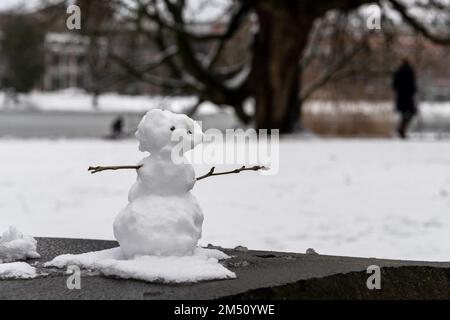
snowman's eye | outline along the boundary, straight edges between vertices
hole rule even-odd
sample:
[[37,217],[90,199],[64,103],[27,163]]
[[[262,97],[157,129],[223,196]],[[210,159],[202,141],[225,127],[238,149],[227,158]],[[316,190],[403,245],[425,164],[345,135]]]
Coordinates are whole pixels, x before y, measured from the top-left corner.
[[172,131],[176,130],[175,129],[175,127],[173,126],[169,129]]

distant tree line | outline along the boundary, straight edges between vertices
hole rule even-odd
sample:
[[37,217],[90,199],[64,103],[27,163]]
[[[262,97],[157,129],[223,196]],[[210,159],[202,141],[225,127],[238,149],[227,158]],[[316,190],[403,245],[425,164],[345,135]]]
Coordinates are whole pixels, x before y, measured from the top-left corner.
[[2,72],[1,73],[1,86],[11,91],[13,99],[17,99],[16,93],[24,93],[29,92],[40,78],[42,74],[44,66],[43,61],[43,51],[44,35],[43,30],[39,28],[25,15],[16,14],[8,17],[3,25],[2,32],[2,37],[0,41],[0,60]]
[[[356,75],[375,78],[377,74],[388,72],[393,60],[382,61],[371,53],[382,33],[387,48],[399,24],[392,16],[398,17],[415,32],[437,44],[445,45],[450,43],[450,8],[447,2],[436,0],[423,1],[410,0],[230,0],[226,11],[218,21],[209,21],[207,25],[193,22],[188,15],[192,0],[98,0],[94,1],[78,0],[82,15],[82,34],[90,38],[90,46],[87,54],[93,81],[90,91],[97,95],[113,80],[104,77],[113,66],[119,66],[124,73],[141,81],[164,88],[168,93],[188,93],[198,95],[198,103],[192,106],[191,113],[195,112],[201,102],[210,101],[220,106],[231,106],[243,123],[253,123],[255,128],[278,129],[282,132],[291,132],[299,127],[302,103],[333,82],[345,81]],[[383,19],[381,30],[372,30],[366,26],[367,19],[363,7],[370,4],[378,5]],[[29,83],[40,71],[36,64],[39,59],[39,54],[28,60],[29,77],[23,80],[23,88],[29,87]],[[12,53],[24,50],[9,37],[6,29],[5,46],[12,48],[4,51],[5,59],[20,59]],[[26,45],[38,46],[42,38],[36,30],[25,35],[30,38]],[[17,83],[12,78],[20,73],[6,72],[5,83]],[[248,111],[245,107],[248,100],[254,101],[254,109]],[[22,64],[4,63],[10,70]],[[135,49],[143,46],[150,48],[147,53]],[[327,52],[316,49],[329,47]],[[12,30],[8,32],[20,32],[20,28]],[[380,48],[379,42],[374,48]]]

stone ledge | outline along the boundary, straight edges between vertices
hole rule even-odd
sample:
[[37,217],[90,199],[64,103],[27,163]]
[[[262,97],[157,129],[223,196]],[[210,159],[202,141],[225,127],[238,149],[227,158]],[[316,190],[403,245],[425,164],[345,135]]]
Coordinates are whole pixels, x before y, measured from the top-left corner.
[[[0,299],[450,299],[450,263],[404,261],[330,256],[307,254],[222,249],[233,258],[223,263],[238,275],[237,279],[173,285],[141,282],[133,280],[113,279],[94,274],[84,274],[82,278],[82,290],[68,290],[66,286],[67,277],[63,271],[55,272],[46,277],[27,280],[0,280]],[[60,254],[69,253],[75,254],[114,247],[118,244],[113,241],[49,238],[38,238],[38,250],[42,256],[37,265],[40,269],[42,264]],[[367,290],[366,283],[368,276],[365,271],[369,265],[379,265],[382,269],[382,290]]]

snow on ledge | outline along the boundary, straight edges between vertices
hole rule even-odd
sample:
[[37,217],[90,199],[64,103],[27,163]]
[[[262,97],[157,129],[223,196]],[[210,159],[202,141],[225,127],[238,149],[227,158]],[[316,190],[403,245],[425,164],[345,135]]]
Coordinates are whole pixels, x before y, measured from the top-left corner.
[[63,268],[72,265],[77,265],[82,268],[95,270],[106,276],[112,276],[127,279],[141,280],[151,282],[176,283],[205,281],[206,280],[237,278],[235,274],[220,264],[219,260],[230,258],[227,255],[220,251],[212,249],[197,248],[191,256],[139,256],[129,260],[124,257],[121,251],[120,247],[115,248],[75,255],[71,254],[62,255],[55,258],[51,261],[44,264],[44,267],[52,267]]
[[37,277],[36,269],[28,264],[24,262],[13,262],[11,263],[4,263],[0,264],[0,279],[29,279]]

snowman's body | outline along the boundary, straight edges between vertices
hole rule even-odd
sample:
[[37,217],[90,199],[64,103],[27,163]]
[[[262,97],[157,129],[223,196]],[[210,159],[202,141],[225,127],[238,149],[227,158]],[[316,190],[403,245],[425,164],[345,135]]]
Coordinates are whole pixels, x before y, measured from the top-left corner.
[[190,191],[193,187],[195,182],[195,173],[192,165],[183,163],[175,163],[171,157],[171,152],[176,143],[168,138],[176,129],[179,137],[188,141],[191,148],[201,142],[201,129],[194,121],[183,115],[174,114],[168,111],[152,110],[144,118],[140,124],[136,135],[140,142],[140,151],[148,151],[152,154],[141,161],[142,166],[138,171],[137,180],[129,192],[129,204],[119,213],[114,223],[114,234],[119,243],[124,254],[129,258],[142,255],[174,255],[178,256],[191,254],[196,247],[202,231],[203,215],[197,201]]

